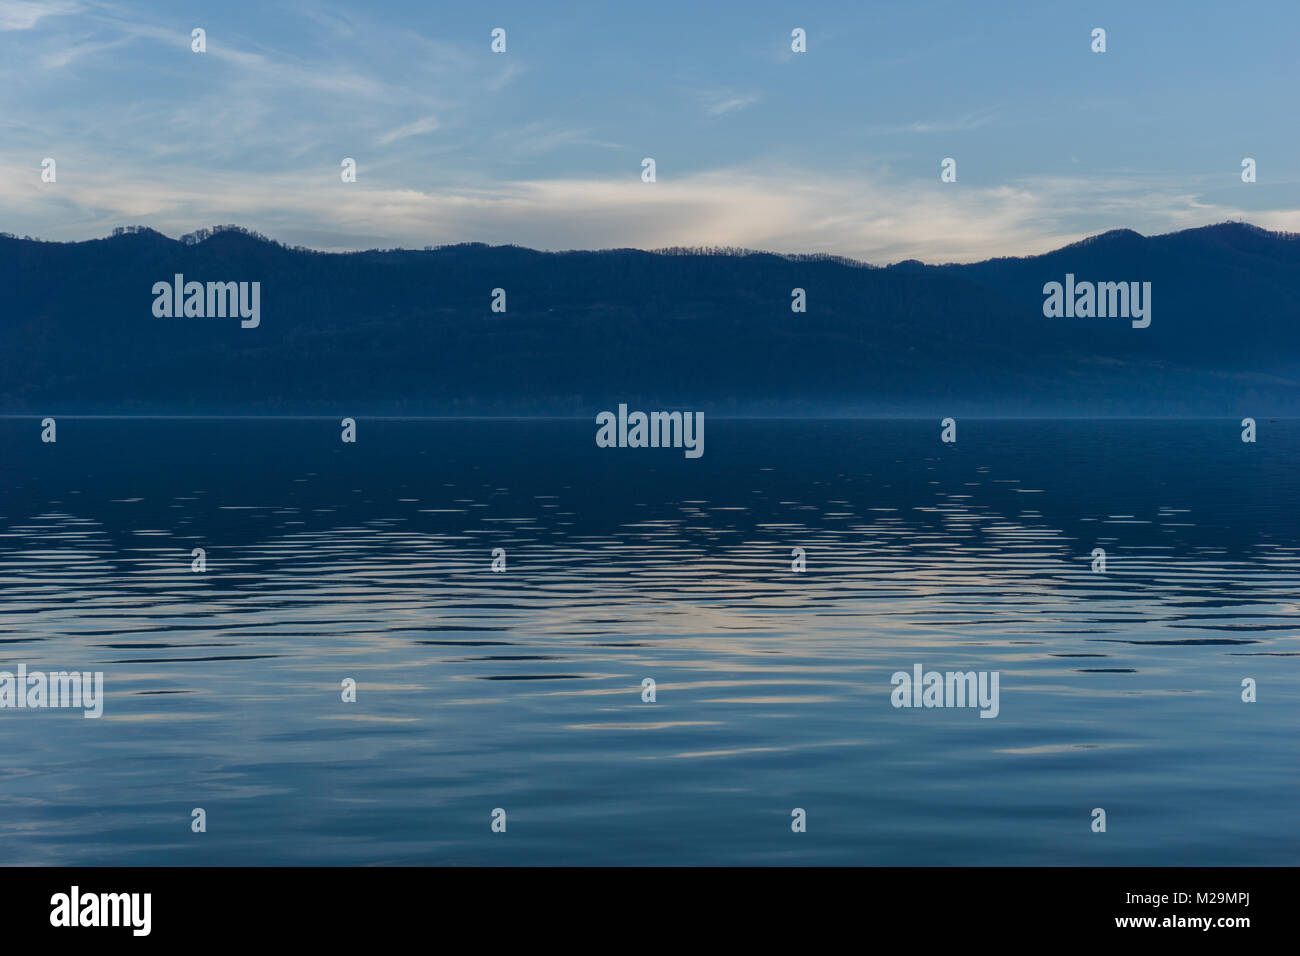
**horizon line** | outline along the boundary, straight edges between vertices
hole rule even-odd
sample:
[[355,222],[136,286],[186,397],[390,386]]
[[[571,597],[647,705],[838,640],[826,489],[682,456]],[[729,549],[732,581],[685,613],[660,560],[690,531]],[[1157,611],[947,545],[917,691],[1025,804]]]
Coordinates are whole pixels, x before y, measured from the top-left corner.
[[[73,414],[56,412],[52,414],[30,413],[0,413],[0,420],[29,420],[55,417],[76,420],[140,420],[209,421],[264,420],[295,421],[337,421],[339,415],[305,414],[232,414],[228,415],[212,414]],[[960,416],[961,420],[978,422],[1011,421],[1019,422],[1090,421],[1175,421],[1198,422],[1238,421],[1239,415],[1220,416],[1198,415],[1011,415],[1001,416],[979,415]],[[384,415],[348,414],[343,417],[376,421],[406,422],[435,421],[484,421],[507,422],[544,421],[588,421],[592,415]],[[935,416],[909,415],[743,415],[700,412],[711,418],[732,421],[788,421],[861,422],[904,421],[931,422]],[[1300,420],[1300,416],[1262,416],[1269,423]]]
[[542,249],[512,243],[494,244],[473,240],[411,248],[400,246],[345,250],[327,250],[289,244],[252,229],[231,223],[204,227],[173,237],[147,224],[128,224],[112,227],[114,231],[104,236],[67,240],[46,239],[0,231],[0,240],[56,245],[78,245],[122,239],[133,235],[152,234],[185,246],[200,246],[219,236],[232,234],[269,244],[286,251],[328,256],[405,253],[420,254],[479,246],[489,250],[514,249],[541,255],[598,254],[633,252],[664,257],[679,256],[712,256],[727,257],[770,256],[790,261],[827,261],[858,268],[884,269],[915,262],[928,268],[970,265],[1001,260],[1039,258],[1112,236],[1131,234],[1144,241],[1227,227],[1237,227],[1281,241],[1300,241],[1300,233],[1268,229],[1240,219],[1228,219],[1161,233],[1145,234],[1129,227],[1117,227],[1089,235],[1042,253],[994,256],[963,262],[927,262],[910,257],[883,265],[835,253],[792,253],[733,246],[672,246],[649,248],[617,246],[594,249]]

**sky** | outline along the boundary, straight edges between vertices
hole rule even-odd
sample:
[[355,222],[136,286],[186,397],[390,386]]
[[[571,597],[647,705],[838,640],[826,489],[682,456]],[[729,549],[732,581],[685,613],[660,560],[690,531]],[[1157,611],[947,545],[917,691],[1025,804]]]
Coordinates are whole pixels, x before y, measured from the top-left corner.
[[[1116,227],[1154,234],[1230,220],[1300,233],[1300,134],[1294,101],[1299,72],[1300,3],[1254,2],[899,2],[496,2],[97,2],[93,0],[0,0],[0,231],[62,241],[98,238],[120,225],[146,225],[172,236],[231,222],[290,244],[330,250],[427,246],[472,241],[553,249],[719,246],[840,255],[881,264],[907,259],[949,263],[1037,253]],[[940,182],[942,160],[956,159],[956,182]],[[1257,182],[1241,182],[1244,157],[1256,160]],[[193,28],[206,30],[206,53],[191,51]],[[339,177],[343,158],[356,160],[356,183]],[[806,53],[790,50],[795,27],[806,31]],[[1106,29],[1106,53],[1091,52],[1096,27]],[[506,52],[491,51],[493,29],[505,29]],[[645,157],[655,159],[656,182],[641,181]],[[55,159],[56,182],[40,178],[44,158]]]

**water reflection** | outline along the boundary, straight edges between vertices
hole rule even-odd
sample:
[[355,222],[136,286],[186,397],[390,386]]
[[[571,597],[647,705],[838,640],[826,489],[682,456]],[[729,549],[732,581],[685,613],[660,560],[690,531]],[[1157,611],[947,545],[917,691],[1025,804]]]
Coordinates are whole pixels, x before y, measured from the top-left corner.
[[[1291,808],[1297,780],[1297,490],[1288,465],[1300,444],[1300,426],[1279,422],[1253,447],[1227,422],[964,422],[959,445],[941,445],[933,422],[713,422],[706,457],[596,449],[588,423],[361,421],[357,446],[341,446],[335,421],[60,420],[58,445],[42,446],[30,421],[1,422],[0,668],[103,669],[108,701],[98,722],[55,711],[0,712],[0,849],[8,862],[165,863],[1290,863],[1300,846]],[[1002,672],[1002,710],[995,721],[960,710],[893,710],[889,674],[913,666]],[[509,809],[509,837],[490,834],[488,812]],[[1107,807],[1112,832],[1089,833],[1091,807]],[[1259,703],[1242,704],[1239,681],[1249,675],[1261,686]],[[208,809],[209,833],[190,834],[189,810]],[[793,806],[809,809],[808,833],[788,832]],[[1105,548],[1109,573],[1091,574],[1089,553]],[[358,682],[357,703],[340,701],[342,678]],[[205,548],[207,572],[190,573],[191,550]],[[491,549],[506,550],[507,571],[491,572]],[[641,702],[642,678],[656,679],[656,702]],[[805,549],[807,572],[791,572],[792,548]]]

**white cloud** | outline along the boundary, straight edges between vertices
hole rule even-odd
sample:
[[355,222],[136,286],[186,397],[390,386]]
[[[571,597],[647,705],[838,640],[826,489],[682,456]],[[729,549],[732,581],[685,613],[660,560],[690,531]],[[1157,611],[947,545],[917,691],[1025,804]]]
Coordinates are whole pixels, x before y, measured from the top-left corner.
[[500,91],[515,79],[528,71],[529,67],[516,59],[512,59],[487,80],[487,88],[493,91]]
[[66,15],[78,12],[82,9],[81,4],[67,0],[0,0],[0,31],[15,31],[32,29],[45,17]]
[[751,105],[759,100],[759,96],[755,94],[737,94],[715,93],[707,96],[707,101],[705,107],[707,113],[711,116],[719,116]]
[[[932,263],[1040,253],[1112,227],[1129,227],[1150,234],[1231,219],[1245,219],[1269,228],[1300,231],[1300,209],[1258,213],[1200,201],[1195,192],[1153,188],[1151,182],[1116,180],[1106,186],[1061,177],[986,188],[957,188],[933,182],[838,179],[802,171],[717,170],[645,185],[635,174],[623,179],[546,179],[428,190],[338,182],[337,173],[307,177],[294,173],[251,175],[226,169],[186,174],[163,169],[142,178],[117,174],[113,164],[82,163],[76,175],[61,168],[58,184],[42,184],[31,166],[0,161],[0,205],[10,213],[6,229],[34,232],[13,222],[39,222],[44,239],[84,239],[108,233],[114,225],[143,223],[175,236],[214,223],[235,222],[290,243],[316,244],[324,236],[333,249],[423,245],[467,241],[517,244],[546,249],[723,245],[796,253],[830,253],[882,264],[911,257]],[[1083,214],[1095,217],[1095,229],[1078,225]]]
[[960,117],[926,121],[916,121],[901,127],[901,131],[917,133],[945,133],[970,131],[989,125],[997,116],[997,111],[994,107],[977,110]]
[[441,126],[438,120],[435,116],[427,116],[398,127],[379,137],[377,141],[379,145],[388,145],[394,142],[413,136],[423,135],[436,130]]
[[131,42],[135,38],[129,35],[102,42],[87,41],[76,43],[40,55],[40,65],[47,70],[56,70],[64,68],[75,60],[119,47]]

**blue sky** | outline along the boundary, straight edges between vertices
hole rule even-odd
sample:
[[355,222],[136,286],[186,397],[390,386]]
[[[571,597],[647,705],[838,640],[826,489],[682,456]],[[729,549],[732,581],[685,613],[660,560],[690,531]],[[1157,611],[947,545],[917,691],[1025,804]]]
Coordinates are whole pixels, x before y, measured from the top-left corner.
[[[292,244],[345,249],[483,241],[553,249],[714,245],[839,254],[872,261],[961,261],[1042,251],[1106,229],[1127,227],[1151,234],[1231,219],[1300,232],[1300,145],[1295,109],[1300,3],[1070,3],[870,2],[810,4],[764,2],[526,3],[103,3],[92,0],[0,1],[0,230],[62,240],[99,237],[118,225],[141,223],[174,235],[217,223],[238,223]],[[940,183],[940,161],[957,159],[957,183]],[[342,158],[357,159],[357,183],[339,181]],[[1090,52],[1092,28],[1107,29],[1107,53]],[[192,28],[207,30],[207,53],[190,52]],[[658,182],[641,183],[641,160],[655,157]],[[1241,160],[1257,160],[1258,182],[1241,183]],[[490,51],[492,28],[507,30],[507,53]],[[790,31],[807,31],[807,53],[790,52]],[[57,183],[40,182],[41,160],[57,161]]]

